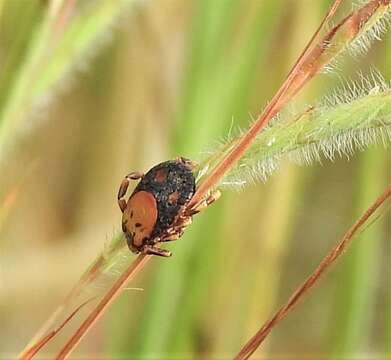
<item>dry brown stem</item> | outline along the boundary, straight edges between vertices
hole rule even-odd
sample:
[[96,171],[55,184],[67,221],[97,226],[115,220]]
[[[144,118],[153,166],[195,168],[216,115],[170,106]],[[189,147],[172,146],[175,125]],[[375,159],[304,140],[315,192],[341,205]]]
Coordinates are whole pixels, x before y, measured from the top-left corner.
[[391,184],[387,188],[373,203],[361,216],[345,234],[342,239],[326,256],[315,270],[293,294],[289,299],[275,314],[271,319],[267,321],[253,337],[248,341],[235,358],[235,360],[242,360],[249,359],[252,354],[257,350],[274,327],[283,319],[284,319],[301,297],[313,287],[315,283],[319,281],[321,277],[335,262],[344,252],[354,237],[362,227],[366,224],[369,219],[391,195]]
[[91,312],[88,316],[63,347],[57,355],[55,359],[65,359],[77,345],[88,331],[104,312],[109,305],[113,302],[127,284],[143,267],[149,259],[150,255],[140,254],[119,278]]
[[34,345],[26,350],[20,355],[19,354],[18,360],[29,360],[33,358],[53,337],[63,329],[66,324],[87,304],[91,301],[93,300],[93,298],[84,302],[75,309],[57,328],[51,331],[46,335],[37,341],[36,341]]

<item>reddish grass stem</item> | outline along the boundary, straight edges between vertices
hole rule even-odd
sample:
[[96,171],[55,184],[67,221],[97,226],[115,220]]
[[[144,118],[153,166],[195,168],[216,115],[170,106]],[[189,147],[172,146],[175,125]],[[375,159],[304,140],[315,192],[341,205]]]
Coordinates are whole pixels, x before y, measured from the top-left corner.
[[58,353],[55,359],[65,359],[78,344],[84,336],[100,317],[106,309],[115,299],[119,295],[121,290],[125,287],[129,280],[135,276],[144,266],[151,256],[148,255],[140,254],[120,277],[105,295],[84,321]]
[[[55,330],[49,331],[55,322],[65,309],[67,309],[72,302],[82,291],[85,286],[93,281],[99,274],[104,261],[103,256],[100,256],[86,273],[83,275],[75,286],[67,296],[64,301],[54,312],[50,317],[38,331],[27,346],[25,350],[19,355],[18,359],[22,359],[26,360],[31,358],[25,356],[25,354],[28,354],[30,350],[39,346],[39,350],[40,349],[56,336],[59,332],[69,321],[76,313],[75,312],[71,313],[74,314],[64,322]],[[82,307],[78,306],[77,311]],[[42,335],[48,332],[50,332],[46,335]],[[44,342],[43,339],[47,339]]]
[[335,262],[344,252],[356,234],[369,219],[391,195],[391,184],[387,188],[373,203],[361,216],[345,234],[339,243],[335,246],[331,250],[315,270],[291,296],[285,304],[276,312],[274,316],[263,325],[260,329],[245,345],[237,355],[234,360],[244,360],[249,359],[252,354],[258,349],[268,335],[277,324],[287,316],[294,306],[303,295],[313,287],[316,282],[318,282],[321,277]]
[[[202,199],[205,194],[233,167],[235,163],[245,152],[251,145],[260,131],[264,129],[273,117],[318,73],[328,64],[349,44],[356,39],[360,32],[371,20],[374,15],[381,6],[390,6],[391,0],[370,0],[368,3],[357,10],[352,12],[335,25],[332,29],[319,39],[319,36],[326,26],[334,16],[343,1],[344,0],[335,0],[324,19],[293,67],[283,84],[266,108],[259,116],[245,134],[236,142],[232,148],[210,172],[206,178],[201,184],[197,190],[191,201],[192,206]],[[338,42],[339,37],[344,40]]]
[[36,342],[33,346],[29,348],[18,357],[18,360],[29,360],[33,358],[43,347],[61,331],[64,327],[81,309],[82,308],[91,301],[93,300],[93,298],[84,302],[75,309],[57,328],[51,331],[46,335]]
[[197,190],[191,201],[190,206],[195,204],[214,186],[245,152],[250,146],[258,134],[292,97],[299,92],[302,88],[320,69],[316,62],[328,46],[327,45],[336,32],[331,32],[316,46],[317,37],[324,27],[335,14],[343,0],[335,0],[335,1],[317,30],[293,67],[289,73],[284,83],[268,105],[241,139],[236,143],[232,149],[216,166],[205,180],[201,184]]

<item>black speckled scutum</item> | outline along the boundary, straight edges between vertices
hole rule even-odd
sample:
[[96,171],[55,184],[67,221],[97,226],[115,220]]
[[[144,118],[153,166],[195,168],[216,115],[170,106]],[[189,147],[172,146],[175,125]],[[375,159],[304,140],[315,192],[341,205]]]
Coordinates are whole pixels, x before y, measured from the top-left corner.
[[[146,191],[152,193],[157,201],[158,213],[158,217],[150,239],[153,239],[161,234],[165,230],[171,226],[176,216],[181,208],[188,203],[194,194],[195,190],[195,178],[190,168],[186,165],[179,161],[172,160],[158,164],[148,171],[136,187],[132,195],[139,191]],[[165,180],[160,182],[154,180],[158,171],[163,169],[167,171],[167,176]],[[178,200],[171,205],[168,198],[172,192],[178,192],[179,196]]]

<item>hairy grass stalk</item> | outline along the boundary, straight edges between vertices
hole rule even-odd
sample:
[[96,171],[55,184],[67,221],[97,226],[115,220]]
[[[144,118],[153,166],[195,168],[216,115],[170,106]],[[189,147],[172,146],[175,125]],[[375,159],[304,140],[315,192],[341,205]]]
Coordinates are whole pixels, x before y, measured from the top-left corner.
[[[257,135],[265,128],[271,120],[312,78],[335,60],[337,56],[341,56],[348,49],[350,44],[358,39],[377,25],[378,19],[384,17],[390,7],[390,0],[373,0],[364,5],[351,13],[336,25],[322,37],[318,38],[324,27],[334,15],[342,1],[336,0],[316,33],[291,71],[284,83],[268,105],[244,135],[232,143],[224,153],[217,157],[217,162],[213,164],[207,162],[206,166],[205,177],[192,200],[192,205],[198,201],[223,177],[252,144]],[[375,17],[376,21],[372,22]]]
[[[248,181],[254,181],[259,179],[265,181],[269,175],[277,169],[280,161],[285,158],[300,164],[307,164],[324,159],[332,160],[337,156],[345,156],[349,157],[357,150],[364,150],[369,144],[379,143],[385,146],[389,143],[391,135],[391,93],[386,86],[375,85],[366,96],[359,97],[352,101],[346,102],[339,97],[339,103],[333,106],[323,105],[312,107],[301,113],[278,119],[275,123],[266,129],[257,137],[247,153],[238,160],[235,166],[222,181],[222,185],[244,186]],[[351,98],[347,94],[344,99]]]

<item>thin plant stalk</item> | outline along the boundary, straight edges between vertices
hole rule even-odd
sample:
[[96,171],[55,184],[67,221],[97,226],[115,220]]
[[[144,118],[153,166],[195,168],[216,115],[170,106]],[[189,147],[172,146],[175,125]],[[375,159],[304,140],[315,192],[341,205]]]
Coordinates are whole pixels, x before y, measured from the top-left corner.
[[343,19],[336,25],[323,37],[318,42],[317,40],[321,32],[334,16],[343,0],[336,0],[332,6],[302,54],[290,72],[286,80],[268,105],[242,137],[223,155],[220,161],[211,169],[193,197],[190,206],[196,204],[210,189],[214,187],[223,176],[233,167],[236,162],[246,151],[251,145],[258,134],[262,130],[267,126],[270,121],[312,78],[335,60],[342,52],[348,48],[351,43],[359,37],[361,33],[376,14],[378,8],[390,5],[391,0],[374,0],[370,1],[359,9],[351,13]]
[[51,331],[41,339],[38,340],[33,346],[29,348],[21,354],[18,358],[18,360],[29,360],[33,358],[55,335],[60,332],[71,319],[86,305],[95,298],[91,298],[84,302],[75,309],[57,328]]
[[[316,66],[308,66],[308,54],[313,52],[310,51],[318,35],[323,28],[334,15],[338,8],[341,4],[343,0],[336,0],[319,27],[290,72],[286,80],[264,111],[260,115],[244,135],[233,147],[223,159],[219,162],[200,186],[190,202],[195,205],[224,175],[250,146],[257,135],[281,109],[304,85],[315,73]],[[304,69],[303,64],[306,64],[307,69],[312,69],[307,72],[307,77],[304,78],[302,74]],[[290,91],[293,86],[296,90],[294,92]],[[295,80],[301,80],[296,85]]]
[[76,347],[83,337],[101,316],[109,305],[113,302],[127,284],[144,266],[151,257],[150,255],[140,254],[119,278],[101,300],[92,311],[59,352],[56,356],[58,360],[67,358],[72,351]]
[[[63,301],[36,333],[23,351],[22,354],[27,352],[37,344],[44,335],[53,325],[57,321],[59,317],[74,301],[83,291],[90,284],[104,272],[104,268],[106,264],[106,257],[108,257],[115,252],[121,250],[121,243],[118,241],[113,241],[113,246],[108,250],[106,255],[100,254],[97,258],[81,277]],[[44,345],[56,335],[60,331],[56,331],[54,335],[48,338]]]
[[[378,285],[376,279],[380,277],[381,271],[381,254],[384,224],[384,219],[379,219],[376,226],[366,230],[358,243],[351,247],[349,256],[341,266],[342,275],[341,283],[346,284],[336,292],[336,305],[333,310],[335,321],[333,321],[334,336],[332,338],[332,360],[336,360],[345,355],[355,352],[365,351],[370,344],[370,333],[375,319],[377,287]],[[385,154],[377,149],[368,149],[361,157],[358,169],[357,190],[357,206],[360,210],[370,202],[372,198],[378,194],[380,189],[384,186]]]
[[251,339],[244,346],[234,359],[237,360],[242,360],[249,359],[253,353],[257,350],[275,326],[284,319],[293,308],[298,301],[306,293],[319,281],[321,277],[335,262],[345,251],[359,231],[362,230],[363,226],[367,225],[368,221],[387,200],[391,195],[391,184],[387,188],[359,218],[345,234],[340,242],[335,246],[331,250],[315,270],[295,292],[291,296],[287,302],[279,309],[271,319],[267,321]]

